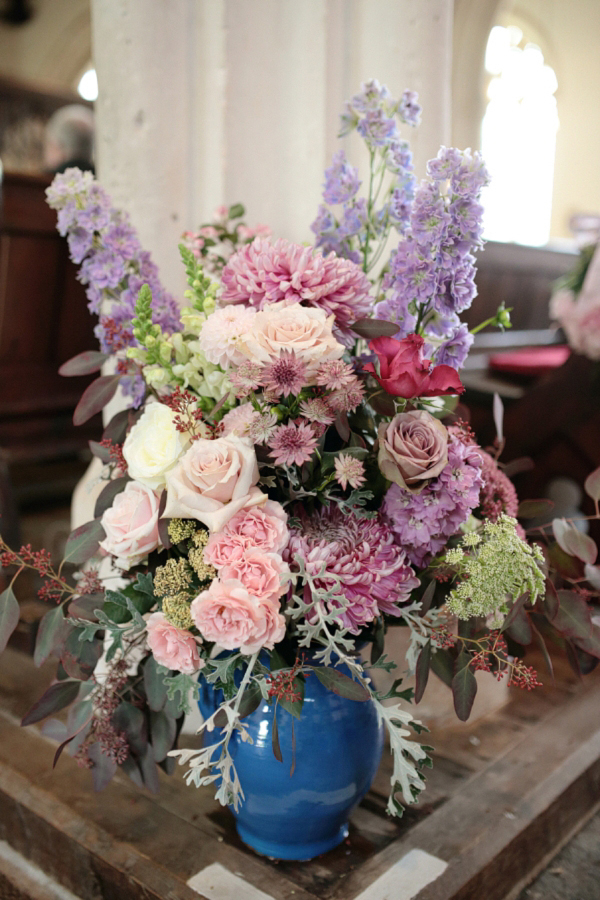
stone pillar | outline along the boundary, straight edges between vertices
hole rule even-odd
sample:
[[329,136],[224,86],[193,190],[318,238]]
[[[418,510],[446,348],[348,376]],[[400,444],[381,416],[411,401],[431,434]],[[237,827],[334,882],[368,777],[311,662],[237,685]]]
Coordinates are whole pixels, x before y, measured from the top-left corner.
[[[128,209],[144,243],[152,251],[167,287],[179,294],[183,285],[177,250],[178,235],[208,219],[216,205],[241,201],[247,206],[249,222],[268,222],[276,235],[307,241],[318,202],[323,169],[336,147],[338,117],[344,100],[358,90],[362,81],[375,76],[397,94],[408,87],[418,91],[425,109],[422,125],[412,136],[418,171],[449,137],[453,0],[246,0],[92,0],[94,57],[99,81],[97,154],[99,176],[117,203]],[[349,140],[348,154],[359,162],[359,144]]]

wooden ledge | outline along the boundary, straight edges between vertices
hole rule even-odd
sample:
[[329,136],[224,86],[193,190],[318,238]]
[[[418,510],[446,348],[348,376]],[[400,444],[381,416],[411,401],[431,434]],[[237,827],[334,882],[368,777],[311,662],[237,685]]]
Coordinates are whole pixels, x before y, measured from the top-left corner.
[[83,900],[117,899],[196,900],[208,896],[186,885],[198,872],[221,866],[239,886],[257,890],[273,900],[478,900],[505,900],[516,887],[524,884],[585,820],[600,802],[600,673],[594,673],[581,685],[567,678],[529,694],[516,691],[506,708],[470,726],[457,726],[432,733],[428,739],[436,748],[435,764],[421,802],[397,822],[384,813],[389,760],[385,759],[373,789],[354,816],[348,843],[309,863],[279,863],[256,856],[237,839],[230,815],[215,802],[210,791],[187,788],[179,775],[161,778],[161,795],[151,796],[120,775],[100,796],[92,792],[89,774],[64,755],[53,772],[51,743],[34,729],[20,729],[18,719],[48,682],[49,670],[36,670],[28,657],[11,650],[0,659],[0,837]]

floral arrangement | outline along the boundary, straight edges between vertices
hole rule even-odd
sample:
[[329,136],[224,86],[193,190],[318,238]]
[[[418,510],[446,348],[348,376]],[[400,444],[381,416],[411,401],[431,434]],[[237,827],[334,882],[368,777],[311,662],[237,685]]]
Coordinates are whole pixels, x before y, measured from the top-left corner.
[[[501,409],[496,407],[498,442],[486,451],[454,410],[463,388],[459,373],[473,338],[459,316],[474,300],[475,250],[482,245],[480,192],[488,177],[479,154],[442,148],[418,184],[401,127],[417,125],[421,108],[410,91],[398,101],[373,80],[346,106],[342,134],[354,129],[365,139],[371,165],[364,197],[358,172],[339,151],[325,174],[323,201],[313,226],[315,246],[297,245],[241,224],[242,207],[219,210],[216,222],[186,235],[180,249],[190,286],[181,312],[165,290],[130,224],[90,174],[71,169],[56,177],[47,194],[98,319],[99,352],[86,352],[63,366],[63,375],[88,374],[112,365],[87,388],[74,415],[78,423],[96,414],[120,388],[130,406],[115,415],[92,450],[104,463],[105,485],[97,500],[94,519],[71,533],[60,569],[44,551],[2,549],[2,565],[18,573],[34,568],[44,580],[41,595],[50,608],[40,623],[34,662],[58,659],[57,678],[23,720],[26,725],[68,709],[67,719],[50,719],[44,728],[81,763],[90,768],[97,789],[105,785],[119,768],[152,790],[158,789],[157,767],[171,773],[178,757],[194,785],[215,785],[219,801],[237,807],[245,798],[229,748],[233,734],[246,736],[244,718],[265,701],[301,722],[305,678],[313,677],[341,696],[372,702],[388,731],[394,762],[388,811],[395,815],[423,789],[430,751],[414,737],[423,729],[408,704],[423,697],[430,670],[451,686],[458,718],[468,718],[477,689],[475,671],[484,670],[528,690],[538,683],[537,673],[524,661],[525,647],[535,639],[545,651],[547,638],[563,647],[577,671],[590,671],[600,656],[599,631],[590,618],[590,604],[600,588],[594,541],[564,519],[527,534],[517,520],[539,517],[544,500],[520,503],[499,457],[503,447]],[[202,729],[220,728],[220,739],[201,749],[176,749],[183,718],[197,698],[199,677],[223,692],[223,702]],[[11,583],[0,599],[0,650],[4,647],[19,618]],[[387,630],[403,625],[411,636],[406,660],[394,661],[384,652]],[[414,694],[397,679],[386,694],[376,688],[377,669],[391,672],[399,663],[417,678]],[[600,475],[593,472],[585,486],[599,509]],[[398,241],[384,265],[384,252],[393,231]]]
[[551,317],[562,327],[569,343],[573,350],[593,360],[600,360],[600,258],[597,244],[591,244],[582,248],[577,264],[571,272],[557,283],[557,287],[551,299],[550,308]]

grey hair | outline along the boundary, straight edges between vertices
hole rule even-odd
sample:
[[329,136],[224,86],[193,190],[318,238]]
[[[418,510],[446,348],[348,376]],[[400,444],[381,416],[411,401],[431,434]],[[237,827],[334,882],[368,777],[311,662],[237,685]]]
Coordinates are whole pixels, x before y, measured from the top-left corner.
[[58,109],[49,119],[46,126],[46,134],[63,150],[65,161],[70,159],[87,160],[91,161],[93,157],[94,131],[94,116],[92,111],[89,107],[78,104],[71,104]]

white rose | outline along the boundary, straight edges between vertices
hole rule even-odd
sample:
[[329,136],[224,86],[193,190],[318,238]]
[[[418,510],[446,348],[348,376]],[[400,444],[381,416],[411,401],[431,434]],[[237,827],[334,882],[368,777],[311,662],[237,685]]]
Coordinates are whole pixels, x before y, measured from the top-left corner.
[[189,444],[189,435],[179,432],[175,426],[173,412],[165,405],[157,402],[149,404],[126,438],[123,447],[123,454],[128,465],[128,474],[135,480],[155,490],[165,487],[166,474],[178,461]]
[[253,443],[249,439],[232,436],[210,440],[201,439],[194,442],[179,462],[167,475],[167,500],[164,517],[196,518],[213,531],[218,531],[241,509],[265,503],[268,498],[256,487],[259,477],[258,467]]
[[319,364],[327,360],[341,358],[345,349],[333,336],[334,315],[329,316],[321,309],[301,306],[300,304],[286,305],[285,300],[267,306],[256,314],[249,336],[239,348],[249,360],[265,364],[279,358],[283,350],[293,351],[298,359],[305,363],[309,372],[316,370]]

